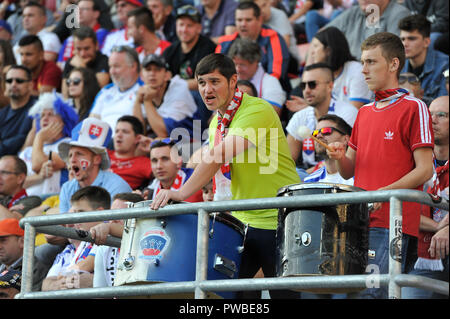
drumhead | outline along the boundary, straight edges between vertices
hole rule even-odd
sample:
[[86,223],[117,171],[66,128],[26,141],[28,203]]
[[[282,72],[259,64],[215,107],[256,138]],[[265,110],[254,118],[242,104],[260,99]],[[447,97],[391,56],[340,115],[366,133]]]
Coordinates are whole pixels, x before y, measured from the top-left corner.
[[277,196],[279,196],[292,191],[312,189],[335,189],[341,192],[354,192],[365,191],[364,189],[344,184],[332,183],[318,182],[316,183],[306,183],[294,184],[288,185],[283,187],[278,190]]

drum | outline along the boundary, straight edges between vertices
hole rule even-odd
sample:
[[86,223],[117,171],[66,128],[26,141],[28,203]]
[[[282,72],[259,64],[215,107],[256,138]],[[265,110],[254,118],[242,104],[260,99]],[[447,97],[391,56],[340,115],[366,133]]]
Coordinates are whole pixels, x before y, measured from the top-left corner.
[[[114,285],[117,286],[135,284],[143,284],[167,282],[195,281],[196,266],[197,230],[198,217],[196,213],[146,219],[135,219],[127,220],[124,229],[121,246],[117,274]],[[208,267],[207,280],[230,279],[238,277],[246,228],[243,223],[227,213],[210,213],[210,218],[208,249]],[[208,293],[206,298],[231,298],[235,297],[235,292],[220,292],[216,293]],[[160,295],[153,295],[149,298],[193,298],[195,294]],[[133,207],[139,207],[148,206],[151,201],[145,201],[134,204]]]
[[[344,204],[332,206],[322,206],[298,208],[280,209],[278,214],[277,241],[277,276],[281,277],[315,275],[341,275],[364,274],[367,265],[368,247],[368,228],[369,222],[368,203],[360,204]],[[361,189],[347,185],[326,183],[307,183],[287,186],[279,190],[278,196],[294,196],[364,191]],[[315,289],[309,290],[299,289],[299,291],[306,291],[314,293],[338,293],[355,292],[361,289],[341,288],[337,289]]]

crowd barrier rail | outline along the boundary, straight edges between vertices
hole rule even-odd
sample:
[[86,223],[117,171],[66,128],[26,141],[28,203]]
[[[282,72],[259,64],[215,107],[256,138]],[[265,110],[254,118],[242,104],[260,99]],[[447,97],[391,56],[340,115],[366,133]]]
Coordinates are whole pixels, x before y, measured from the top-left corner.
[[[404,189],[406,190],[391,190],[293,196],[226,201],[191,203],[180,205],[168,205],[156,211],[146,207],[135,207],[122,209],[28,217],[21,219],[20,225],[25,231],[21,290],[15,299],[115,298],[139,296],[150,296],[154,294],[194,293],[195,299],[205,299],[208,291],[238,291],[287,289],[356,288],[366,288],[368,281],[377,280],[380,286],[388,286],[388,299],[401,299],[401,287],[407,286],[421,288],[449,296],[449,283],[415,275],[401,274],[401,261],[398,257],[397,247],[401,247],[401,236],[402,202],[415,202],[449,211],[449,201],[444,199],[437,200],[424,192]],[[373,203],[377,202],[390,202],[390,224],[389,241],[400,241],[397,245],[390,245],[389,274],[377,274],[326,276],[277,277],[270,278],[207,280],[209,212],[218,212],[262,209],[299,208],[311,206],[332,206],[338,204]],[[193,213],[198,213],[196,264],[196,274],[195,281],[177,282],[94,288],[86,288],[41,292],[32,292],[33,272],[33,262],[35,238],[37,232],[86,241],[94,242],[88,233],[82,235],[74,229],[60,226],[64,224],[137,218],[150,218]],[[120,247],[121,239],[109,236],[107,242],[109,246]]]

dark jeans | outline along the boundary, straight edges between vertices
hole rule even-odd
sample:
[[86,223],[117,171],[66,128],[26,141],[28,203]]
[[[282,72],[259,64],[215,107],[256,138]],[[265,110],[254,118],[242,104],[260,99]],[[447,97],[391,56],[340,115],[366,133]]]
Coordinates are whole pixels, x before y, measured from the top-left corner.
[[[253,278],[261,266],[265,277],[276,277],[276,230],[266,230],[249,227],[244,247],[240,269],[239,278]],[[300,293],[288,290],[269,290],[271,299],[295,299],[300,297]],[[237,293],[237,298],[242,299],[253,298],[260,298],[261,296],[260,291],[244,291]]]

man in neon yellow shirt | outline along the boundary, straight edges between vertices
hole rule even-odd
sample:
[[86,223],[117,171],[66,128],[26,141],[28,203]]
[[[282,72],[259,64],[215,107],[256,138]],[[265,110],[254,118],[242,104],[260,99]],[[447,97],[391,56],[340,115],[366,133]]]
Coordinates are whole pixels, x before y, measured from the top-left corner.
[[[231,199],[239,199],[275,197],[280,188],[287,185],[299,183],[300,179],[296,171],[279,118],[270,104],[261,99],[249,96],[237,89],[237,75],[233,60],[221,54],[210,54],[200,61],[196,69],[196,77],[200,94],[207,108],[212,111],[217,111],[217,114],[211,122],[209,130],[210,142],[210,150],[203,155],[192,176],[177,192],[166,190],[160,191],[151,204],[153,210],[166,205],[169,199],[181,201],[190,196],[214,178],[217,192],[219,184],[226,184],[226,179],[230,179]],[[273,277],[275,272],[277,209],[232,212],[234,216],[250,226],[247,235],[240,271],[240,278],[252,278],[261,266],[266,277]],[[293,297],[299,294],[280,291],[271,291],[271,297]]]

